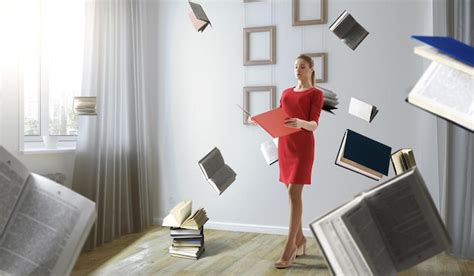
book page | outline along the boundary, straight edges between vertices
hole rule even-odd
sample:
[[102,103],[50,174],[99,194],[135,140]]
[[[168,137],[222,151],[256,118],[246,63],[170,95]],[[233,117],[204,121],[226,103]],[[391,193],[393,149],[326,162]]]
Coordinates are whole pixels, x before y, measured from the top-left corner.
[[351,97],[349,108],[348,112],[353,115],[369,122],[371,120],[371,116],[373,107],[373,105],[367,103],[359,100],[355,98]]
[[219,149],[215,148],[210,152],[198,162],[205,175],[206,179],[213,177],[214,174],[225,165],[225,163],[222,155]]
[[28,179],[27,186],[17,209],[0,242],[0,270],[16,275],[27,275],[31,274],[40,275],[66,275],[70,273],[94,222],[96,214],[95,209],[96,204],[65,187],[41,176],[32,173]]
[[447,249],[449,242],[449,238],[442,222],[423,181],[417,169],[415,168],[400,175],[372,190],[366,193],[366,199],[381,233],[397,271],[403,270],[419,263]]
[[18,201],[26,183],[29,173],[28,169],[11,154],[0,145],[0,237],[1,237],[12,215],[14,209]]
[[230,184],[235,180],[236,174],[228,165],[225,165],[220,169],[210,178],[210,182],[215,185],[215,188],[217,188],[219,192],[219,194],[223,192],[226,188],[227,189]]
[[351,15],[347,13],[342,20],[338,22],[333,26],[330,27],[334,28],[332,30],[340,39],[344,39],[350,34],[352,27],[358,23],[355,20]]
[[274,142],[273,140],[269,140],[262,143],[260,148],[263,156],[268,166],[278,161],[278,152],[277,147]]
[[350,48],[354,50],[365,38],[368,34],[368,33],[359,23],[355,22],[353,26],[350,30],[348,34],[343,38],[343,40]]
[[359,205],[353,208],[341,217],[344,223],[372,271],[376,275],[397,275],[395,267],[392,262],[391,258],[386,248],[381,235],[373,218],[366,202],[362,201]]

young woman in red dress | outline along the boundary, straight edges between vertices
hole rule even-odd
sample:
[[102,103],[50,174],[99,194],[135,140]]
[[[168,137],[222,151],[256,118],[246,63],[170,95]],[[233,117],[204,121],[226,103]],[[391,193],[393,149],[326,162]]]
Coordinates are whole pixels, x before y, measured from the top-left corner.
[[297,255],[305,255],[306,241],[302,231],[302,192],[304,185],[311,185],[311,177],[315,148],[315,144],[313,132],[318,126],[318,121],[323,105],[324,99],[322,91],[314,87],[315,85],[315,70],[312,58],[305,55],[301,55],[296,58],[294,66],[294,73],[298,82],[295,87],[286,89],[282,94],[280,100],[280,105],[290,117],[285,121],[285,125],[289,127],[302,129],[301,131],[285,136],[279,138],[278,147],[279,166],[280,172],[279,180],[286,185],[289,196],[290,210],[289,231],[287,240],[280,258],[275,264],[275,268],[286,268],[291,265]]

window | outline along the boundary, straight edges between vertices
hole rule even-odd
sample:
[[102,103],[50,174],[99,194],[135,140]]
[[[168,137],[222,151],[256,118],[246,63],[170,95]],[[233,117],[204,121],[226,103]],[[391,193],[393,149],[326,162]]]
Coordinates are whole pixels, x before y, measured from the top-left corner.
[[85,16],[84,1],[76,0],[72,1],[58,0],[27,0],[28,9],[24,11],[25,18],[22,35],[23,55],[23,132],[25,145],[32,142],[42,142],[44,136],[56,136],[59,141],[75,141],[77,133],[77,118],[73,111],[73,100],[74,96],[80,95],[82,78],[82,68],[84,37]]

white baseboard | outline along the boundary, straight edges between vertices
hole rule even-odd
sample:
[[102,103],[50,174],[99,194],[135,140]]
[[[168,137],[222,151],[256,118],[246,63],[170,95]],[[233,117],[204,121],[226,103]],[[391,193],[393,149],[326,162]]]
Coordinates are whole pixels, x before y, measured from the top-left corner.
[[[272,234],[287,235],[288,233],[288,227],[272,226],[264,225],[246,224],[242,224],[222,222],[211,221],[209,220],[205,225],[206,230],[207,229],[221,230],[228,231],[246,232],[257,233]],[[153,218],[153,224],[162,226],[163,218]],[[303,232],[304,236],[308,237],[313,236],[309,228],[303,228]]]

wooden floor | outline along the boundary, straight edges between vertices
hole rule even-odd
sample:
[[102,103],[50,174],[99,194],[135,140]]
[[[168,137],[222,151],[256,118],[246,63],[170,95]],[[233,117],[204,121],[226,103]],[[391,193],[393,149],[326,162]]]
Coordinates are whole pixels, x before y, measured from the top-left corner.
[[[138,274],[145,275],[267,275],[330,275],[326,265],[315,244],[314,238],[308,238],[307,255],[297,258],[295,263],[288,269],[279,270],[273,267],[274,262],[278,259],[285,240],[285,236],[264,234],[210,230],[205,229],[205,251],[199,260],[190,260],[169,256],[168,251],[171,241],[169,234],[169,228],[155,227],[143,233],[126,235],[115,241],[100,247],[92,251],[81,254],[71,275],[134,275]],[[403,276],[426,275],[474,275],[474,261],[458,260],[446,255],[442,254],[420,264],[412,269],[399,273]]]

